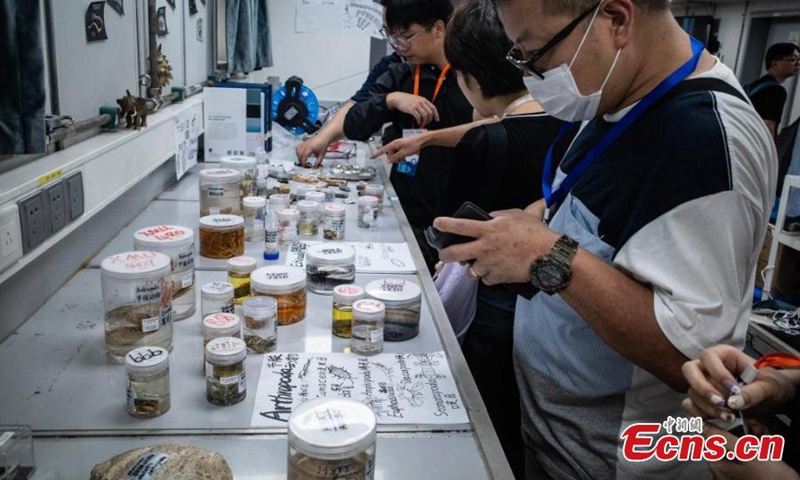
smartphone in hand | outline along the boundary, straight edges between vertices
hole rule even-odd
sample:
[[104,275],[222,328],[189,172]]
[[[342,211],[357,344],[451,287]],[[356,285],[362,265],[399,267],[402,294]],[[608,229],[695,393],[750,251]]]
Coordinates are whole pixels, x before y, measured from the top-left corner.
[[[475,239],[468,237],[450,233],[442,232],[430,225],[424,232],[427,241],[429,245],[438,250],[442,250],[450,246],[458,244],[467,243]],[[459,208],[453,216],[453,218],[474,220],[481,221],[492,220],[491,216],[472,202],[467,201]]]

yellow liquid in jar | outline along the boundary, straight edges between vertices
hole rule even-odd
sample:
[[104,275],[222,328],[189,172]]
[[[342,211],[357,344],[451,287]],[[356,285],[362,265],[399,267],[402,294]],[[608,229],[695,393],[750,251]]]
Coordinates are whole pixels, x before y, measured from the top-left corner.
[[335,303],[333,307],[333,326],[332,330],[334,335],[343,338],[351,338],[352,332],[353,310],[352,305],[348,305]]
[[228,281],[234,288],[234,302],[236,305],[240,305],[251,296],[250,285],[250,274],[241,274],[228,272]]

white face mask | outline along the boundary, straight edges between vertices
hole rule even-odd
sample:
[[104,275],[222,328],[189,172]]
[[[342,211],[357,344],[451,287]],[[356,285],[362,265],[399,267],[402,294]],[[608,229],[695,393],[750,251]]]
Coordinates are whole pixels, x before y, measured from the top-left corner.
[[614,61],[602,85],[598,91],[589,95],[583,95],[578,88],[571,69],[587,38],[596,17],[600,9],[598,6],[574,56],[569,65],[563,64],[542,74],[545,78],[541,79],[534,75],[523,77],[524,84],[535,100],[539,102],[547,114],[564,121],[573,122],[590,120],[596,117],[599,107],[603,90],[609,80],[621,53],[621,48],[617,51]]

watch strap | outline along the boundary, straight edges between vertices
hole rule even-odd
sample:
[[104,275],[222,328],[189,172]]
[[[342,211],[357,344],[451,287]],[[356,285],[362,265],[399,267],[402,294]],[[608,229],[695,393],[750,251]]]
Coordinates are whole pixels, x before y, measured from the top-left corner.
[[556,242],[549,253],[553,259],[566,268],[570,268],[571,264],[577,253],[579,245],[578,242],[566,235],[562,235]]

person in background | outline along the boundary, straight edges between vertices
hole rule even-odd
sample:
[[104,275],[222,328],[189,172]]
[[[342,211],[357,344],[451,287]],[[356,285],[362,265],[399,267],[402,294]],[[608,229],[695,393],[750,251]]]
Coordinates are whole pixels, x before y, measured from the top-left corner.
[[[386,122],[392,125],[384,132],[384,144],[404,135],[411,135],[420,130],[433,130],[469,123],[472,119],[472,108],[460,90],[444,54],[445,29],[454,8],[449,0],[386,0],[384,4],[387,36],[390,44],[407,63],[391,65],[386,73],[377,80],[370,90],[369,98],[353,105],[346,116],[343,130],[347,138],[364,141],[380,130]],[[392,166],[391,180],[430,271],[438,261],[438,254],[425,242],[423,230],[431,224],[440,204],[454,157],[453,149],[433,147],[422,152],[417,161]]]
[[800,47],[791,43],[779,43],[769,47],[765,60],[767,72],[764,76],[744,88],[754,106],[774,138],[777,136],[788,94],[782,84],[788,79],[795,76],[800,69]]
[[699,462],[626,461],[620,432],[633,423],[661,423],[684,412],[680,406],[688,386],[680,367],[707,347],[724,342],[742,346],[749,319],[756,266],[774,198],[777,164],[774,142],[731,71],[682,30],[671,13],[670,0],[494,0],[501,22],[514,46],[507,59],[524,71],[526,87],[549,115],[573,123],[562,132],[582,128],[574,142],[556,141],[545,164],[543,190],[546,200],[526,209],[495,212],[488,222],[437,217],[435,228],[476,239],[441,251],[442,262],[474,261],[471,274],[488,284],[528,282],[541,291],[529,300],[518,297],[514,327],[514,357],[523,410],[522,422],[527,479],[702,479],[710,476],[707,466]]
[[[764,425],[756,422],[768,420],[777,413],[785,413],[787,406],[795,408],[791,413],[792,427],[786,438],[786,446],[784,450],[784,462],[767,462],[763,461],[741,462],[724,459],[708,464],[716,480],[800,480],[797,470],[800,465],[800,398],[797,394],[800,383],[800,370],[777,370],[770,368],[760,368],[754,381],[741,387],[741,394],[736,394],[723,386],[736,385],[743,372],[756,361],[740,350],[728,345],[717,345],[704,350],[698,359],[685,363],[682,369],[689,386],[688,397],[683,402],[683,406],[691,415],[708,419],[719,419],[727,423],[736,418],[735,412],[746,411],[748,424],[753,434],[760,435],[765,429]],[[726,437],[728,449],[737,443],[737,436],[706,423],[705,436],[722,435]]]

